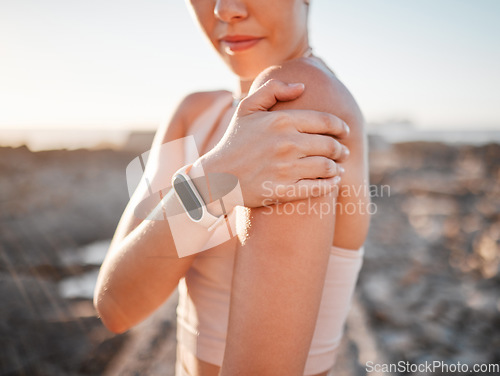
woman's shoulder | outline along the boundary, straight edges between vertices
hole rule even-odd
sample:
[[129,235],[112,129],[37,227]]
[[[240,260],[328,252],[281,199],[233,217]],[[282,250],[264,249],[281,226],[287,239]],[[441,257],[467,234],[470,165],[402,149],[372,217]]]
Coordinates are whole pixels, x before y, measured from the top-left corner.
[[305,58],[298,58],[287,61],[279,65],[271,66],[262,71],[257,78],[253,82],[251,91],[259,87],[270,79],[277,79],[289,83],[299,82],[304,84],[305,88],[303,94],[296,99],[290,102],[281,102],[276,104],[272,109],[307,109],[332,113],[346,122],[351,128],[352,142],[364,133],[364,118],[360,109],[354,97],[343,83],[321,59],[316,57],[309,57]]
[[178,107],[178,111],[183,118],[185,124],[189,125],[203,112],[207,109],[219,98],[223,96],[232,96],[231,92],[227,90],[216,90],[214,91],[204,91],[194,92],[189,94],[184,97]]
[[198,116],[199,116],[213,104],[216,100],[222,96],[228,96],[232,95],[230,91],[224,90],[217,90],[213,91],[203,91],[190,93],[183,97],[178,103],[171,117],[170,121],[166,122],[160,126],[157,130],[155,138],[155,144],[162,144],[166,142],[185,137],[188,131],[190,126]]
[[[349,125],[350,131],[349,136],[341,141],[350,149],[350,155],[347,161],[342,164],[345,170],[342,180],[338,202],[342,205],[364,203],[369,203],[369,197],[365,195],[366,190],[362,188],[368,183],[367,145],[363,116],[354,98],[346,87],[338,78],[321,60],[314,58],[298,58],[277,66],[272,66],[263,71],[252,84],[259,87],[270,79],[277,79],[289,83],[301,82],[306,86],[301,96],[291,102],[278,102],[271,110],[304,109],[327,112],[339,117]],[[336,228],[343,230],[335,234],[336,244],[344,248],[357,249],[364,243],[369,223],[369,215],[358,212],[354,215],[347,215],[339,216],[336,221]],[[362,198],[355,194],[349,192],[361,192]]]
[[350,136],[342,141],[351,151],[350,164],[354,161],[360,165],[364,163],[367,145],[366,144],[365,121],[362,113],[355,99],[348,89],[326,64],[319,57],[302,57],[287,61],[281,64],[268,67],[259,74],[252,84],[251,93],[269,80],[276,79],[288,83],[303,83],[305,87],[303,93],[297,98],[288,102],[279,102],[270,109],[273,110],[303,109],[330,113],[341,119],[350,126]]

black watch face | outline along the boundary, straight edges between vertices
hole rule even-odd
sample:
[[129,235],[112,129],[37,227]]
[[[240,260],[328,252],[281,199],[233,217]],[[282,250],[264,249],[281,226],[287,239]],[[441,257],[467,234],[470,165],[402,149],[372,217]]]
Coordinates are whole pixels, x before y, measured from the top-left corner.
[[189,216],[195,221],[201,220],[203,213],[202,207],[202,203],[198,199],[194,193],[185,177],[181,175],[177,175],[174,180],[173,184],[174,188],[182,203]]

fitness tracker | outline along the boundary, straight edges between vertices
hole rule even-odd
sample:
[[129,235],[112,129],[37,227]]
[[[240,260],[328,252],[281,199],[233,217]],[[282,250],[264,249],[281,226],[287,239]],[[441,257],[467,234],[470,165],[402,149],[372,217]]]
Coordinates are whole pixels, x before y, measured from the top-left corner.
[[173,175],[172,184],[175,194],[190,219],[194,222],[198,223],[207,228],[211,231],[219,223],[224,219],[224,215],[217,217],[211,214],[207,210],[206,205],[194,184],[188,174],[189,170],[191,169],[191,165],[188,165],[181,168]]

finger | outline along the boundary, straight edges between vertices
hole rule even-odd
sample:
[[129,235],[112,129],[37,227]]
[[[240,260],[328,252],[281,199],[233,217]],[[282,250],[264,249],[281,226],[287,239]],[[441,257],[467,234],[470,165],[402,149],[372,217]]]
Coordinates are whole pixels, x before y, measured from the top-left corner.
[[344,162],[348,157],[350,153],[348,148],[333,137],[329,136],[313,134],[301,134],[299,139],[296,144],[302,157],[317,156],[325,157],[338,162]]
[[302,179],[330,178],[335,176],[339,176],[343,174],[343,167],[338,164],[334,161],[328,158],[317,156],[313,156],[300,159],[297,164],[294,168],[294,172]]
[[258,111],[267,111],[279,101],[289,101],[294,99],[301,95],[304,90],[304,84],[299,83],[295,84],[288,84],[282,81],[274,79],[271,79],[264,84],[251,94],[241,101],[240,106],[241,115],[246,115]]
[[287,113],[290,120],[298,131],[304,133],[326,134],[340,138],[344,138],[348,136],[350,131],[349,126],[340,118],[330,113],[311,110],[281,110],[276,112],[282,111]]
[[292,199],[305,199],[311,197],[317,197],[324,196],[331,193],[338,195],[339,185],[342,179],[338,176],[325,179],[305,179],[298,181],[295,185],[295,189],[294,191],[298,194]]

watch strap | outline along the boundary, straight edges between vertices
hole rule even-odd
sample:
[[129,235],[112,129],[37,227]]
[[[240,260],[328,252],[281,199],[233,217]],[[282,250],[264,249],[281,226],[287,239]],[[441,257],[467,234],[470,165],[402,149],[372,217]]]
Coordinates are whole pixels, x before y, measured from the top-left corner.
[[[213,215],[209,213],[207,209],[206,204],[200,194],[189,175],[189,171],[192,169],[192,164],[182,167],[173,175],[172,180],[172,186],[177,197],[180,203],[183,207],[186,213],[192,221],[198,223],[207,228],[210,232],[219,224],[223,221],[225,217],[224,214],[218,217]],[[200,202],[201,206],[202,214],[200,219],[198,221],[191,216],[182,199],[175,188],[174,183],[175,180],[179,175],[183,177],[186,182],[198,201]]]

